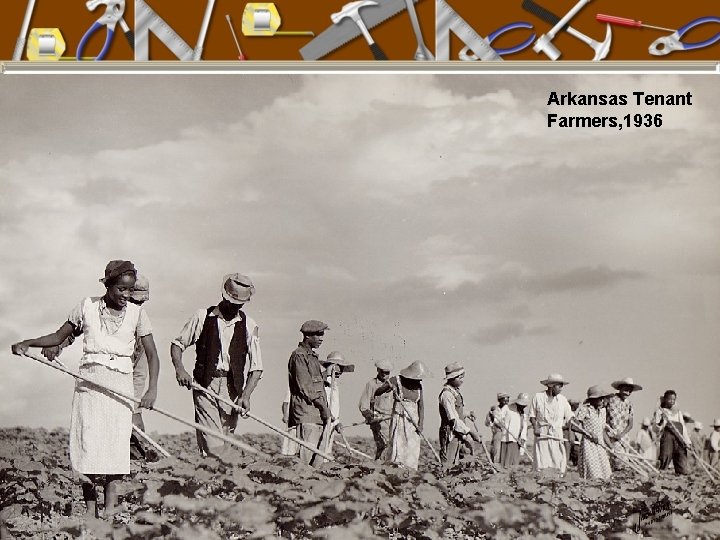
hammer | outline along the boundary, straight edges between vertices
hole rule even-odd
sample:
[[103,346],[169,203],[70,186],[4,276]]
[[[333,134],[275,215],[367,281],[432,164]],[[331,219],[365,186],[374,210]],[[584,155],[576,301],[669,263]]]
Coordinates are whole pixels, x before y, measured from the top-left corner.
[[368,43],[373,55],[376,60],[388,60],[386,55],[372,38],[362,18],[359,13],[360,9],[367,6],[375,6],[379,4],[372,0],[357,0],[349,3],[343,6],[340,12],[331,14],[331,19],[334,24],[337,24],[344,19],[349,17],[356,23]]
[[588,3],[592,0],[579,0],[575,6],[561,19],[553,27],[547,34],[543,34],[536,42],[532,49],[537,53],[544,53],[553,61],[557,60],[561,55],[560,50],[552,44],[552,41],[560,30]]
[[[609,23],[607,26],[606,37],[603,42],[599,42],[578,31],[567,23],[559,29],[564,30],[575,37],[588,44],[596,53],[592,61],[598,61],[604,59],[609,52],[612,39],[612,31]],[[549,24],[557,24],[561,19],[555,14],[532,0],[523,0],[522,7],[526,10]]]

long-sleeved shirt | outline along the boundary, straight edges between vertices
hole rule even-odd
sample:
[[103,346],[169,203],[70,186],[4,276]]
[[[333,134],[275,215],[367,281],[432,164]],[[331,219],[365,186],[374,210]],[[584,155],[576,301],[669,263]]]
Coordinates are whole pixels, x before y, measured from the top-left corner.
[[366,385],[360,398],[358,406],[361,413],[366,418],[373,415],[374,412],[376,415],[389,416],[392,412],[394,399],[392,392],[385,393],[379,396],[375,396],[375,391],[384,383],[373,377]]
[[502,424],[505,428],[503,431],[502,442],[517,442],[524,443],[527,439],[527,430],[528,420],[525,414],[521,414],[513,407],[511,407],[504,416],[502,420]]
[[439,404],[445,414],[441,414],[441,422],[446,420],[452,427],[453,432],[465,435],[471,431],[463,419],[458,413],[458,398],[462,402],[458,389],[445,384],[439,396]]
[[505,416],[509,410],[509,406],[506,404],[501,407],[497,406],[489,411],[485,419],[485,425],[490,427],[492,432],[495,433],[503,429],[498,425],[503,423]]
[[[317,353],[308,346],[301,342],[290,357],[288,364],[289,386],[291,396],[288,425],[292,427],[304,423],[322,424],[324,420],[329,419],[329,411],[324,384],[324,374]],[[328,418],[322,418],[326,414]]]
[[546,392],[535,393],[531,403],[528,416],[536,419],[536,423],[540,427],[542,435],[547,435],[561,438],[563,435],[563,427],[574,415],[567,399],[561,394],[553,397],[549,397]]
[[[230,370],[230,361],[229,348],[233,337],[235,324],[241,319],[239,315],[230,320],[225,320],[220,309],[216,306],[212,313],[216,317],[221,347],[221,356],[218,360],[217,370]],[[179,336],[171,342],[176,345],[183,351],[196,343],[202,331],[207,313],[207,309],[198,309],[183,328]],[[248,353],[248,364],[247,372],[263,370],[258,331],[258,326],[252,318],[246,316],[247,343]]]
[[712,452],[720,452],[720,431],[713,431],[709,438],[709,447]]
[[678,409],[668,409],[661,407],[654,412],[653,418],[653,422],[656,427],[661,430],[667,427],[666,424],[668,421],[672,423],[678,423],[682,426],[681,434],[686,444],[691,444],[690,436],[683,418],[682,412]]

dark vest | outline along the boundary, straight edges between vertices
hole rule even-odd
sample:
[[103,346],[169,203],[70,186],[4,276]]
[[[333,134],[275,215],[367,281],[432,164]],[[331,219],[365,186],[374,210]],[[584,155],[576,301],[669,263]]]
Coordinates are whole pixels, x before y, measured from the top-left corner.
[[[453,425],[448,416],[444,408],[440,404],[439,409],[441,420],[441,427],[446,426],[452,431]],[[464,419],[464,405],[462,395],[458,392],[456,395],[455,404],[456,402],[456,410],[459,418]],[[451,390],[443,389],[440,394],[441,396],[443,392],[452,392]]]
[[[216,372],[221,352],[221,345],[217,319],[212,313],[217,306],[210,306],[207,311],[203,327],[196,343],[196,360],[193,375],[197,383],[204,387],[208,386]],[[239,394],[244,387],[244,377],[245,365],[248,351],[247,340],[246,315],[240,310],[240,320],[235,323],[233,336],[229,345],[230,367],[230,387],[235,389]]]

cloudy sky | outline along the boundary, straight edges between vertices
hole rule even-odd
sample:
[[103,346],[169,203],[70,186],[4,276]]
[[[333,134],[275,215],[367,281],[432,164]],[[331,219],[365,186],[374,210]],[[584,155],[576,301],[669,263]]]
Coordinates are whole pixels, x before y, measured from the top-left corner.
[[[3,255],[0,269],[0,426],[69,426],[72,379],[9,353],[10,343],[56,330],[81,298],[104,293],[98,280],[108,259],[129,258],[152,282],[148,307],[162,363],[158,405],[191,419],[191,395],[176,386],[168,346],[194,310],[218,302],[222,275],[238,271],[252,276],[258,292],[245,311],[259,322],[266,371],[252,402],[254,413],[277,423],[286,386],[286,361],[300,338],[299,325],[308,318],[322,319],[331,326],[320,354],[339,349],[359,367],[343,381],[343,418],[348,423],[361,418],[355,404],[377,358],[391,359],[398,368],[422,359],[436,376],[426,382],[429,430],[438,425],[435,403],[445,365],[456,360],[467,366],[466,408],[484,413],[499,392],[540,392],[539,380],[556,371],[571,381],[565,394],[583,398],[588,386],[631,376],[646,388],[634,396],[639,417],[649,414],[665,388],[677,389],[680,405],[706,424],[720,415],[720,175],[720,100],[714,76],[361,75],[351,76],[5,76],[0,78],[0,245]],[[648,109],[614,107],[562,109],[546,106],[550,92],[694,94],[693,107]],[[566,114],[663,113],[661,129],[547,129],[547,112]],[[186,429],[154,413],[145,413],[148,429],[173,432]],[[64,361],[76,367],[82,347],[78,343],[64,353]],[[184,356],[189,369],[195,360],[192,350]],[[241,430],[260,431],[249,422]]]

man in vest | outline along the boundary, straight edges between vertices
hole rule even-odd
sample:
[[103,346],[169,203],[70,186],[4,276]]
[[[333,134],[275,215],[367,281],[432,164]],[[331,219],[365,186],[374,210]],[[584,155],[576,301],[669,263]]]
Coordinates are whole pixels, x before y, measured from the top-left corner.
[[[198,310],[185,325],[180,334],[171,344],[171,356],[175,369],[178,384],[190,388],[193,382],[231,401],[236,401],[242,410],[248,411],[250,407],[250,397],[262,375],[262,363],[257,324],[241,310],[255,292],[254,286],[248,277],[240,274],[229,274],[223,279],[222,300],[219,304]],[[213,430],[229,434],[235,430],[238,419],[238,410],[216,400],[199,390],[193,389],[196,422]],[[197,440],[201,455],[221,455],[226,443],[197,430]],[[182,361],[183,351],[195,344],[196,358],[192,376],[185,370]]]
[[[331,425],[331,413],[328,403],[324,383],[324,370],[315,351],[322,344],[325,331],[330,327],[322,321],[310,320],[302,324],[300,330],[303,335],[303,339],[291,355],[288,364],[290,400],[288,428],[297,427],[297,436],[313,447],[326,451],[326,448],[320,448],[321,444],[329,439]],[[305,447],[300,446],[300,458],[304,463],[316,466],[322,463],[322,458]]]
[[479,443],[481,439],[479,435],[469,427],[465,421],[464,406],[463,398],[459,390],[464,381],[465,370],[459,363],[455,362],[445,366],[446,382],[439,396],[439,409],[441,421],[439,432],[440,450],[440,456],[445,466],[449,467],[457,464],[465,453],[465,449],[470,445],[469,438],[473,439]]

